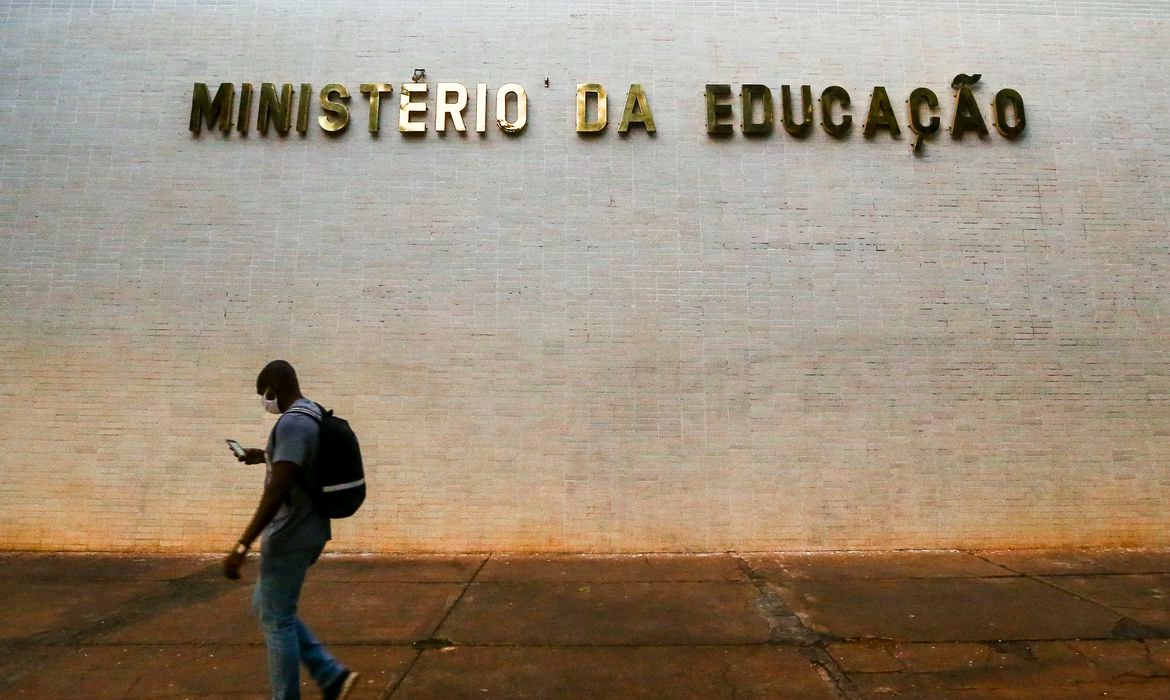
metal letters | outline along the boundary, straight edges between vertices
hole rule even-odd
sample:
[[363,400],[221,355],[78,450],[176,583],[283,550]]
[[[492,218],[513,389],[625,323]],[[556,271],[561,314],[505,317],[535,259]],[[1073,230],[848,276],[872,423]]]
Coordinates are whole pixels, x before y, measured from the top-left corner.
[[486,130],[486,121],[488,108],[487,103],[487,85],[480,82],[477,86],[476,109],[476,132],[483,134]]
[[237,130],[241,135],[246,135],[249,131],[251,119],[251,110],[253,87],[251,83],[242,83],[241,88],[239,111],[237,121]]
[[198,134],[200,131],[205,120],[208,129],[215,129],[217,121],[220,130],[226,134],[231,130],[231,114],[234,98],[234,84],[225,82],[220,85],[214,99],[210,97],[208,88],[206,83],[195,83],[193,93],[189,124],[189,130]]
[[262,83],[257,122],[257,128],[262,134],[267,134],[270,116],[273,120],[275,129],[282,135],[287,133],[291,127],[293,87],[291,83],[283,83],[279,102],[276,97],[275,87],[274,83]]
[[[450,128],[463,135],[468,131],[469,90],[463,83],[438,82],[433,106],[422,69],[415,69],[416,81],[401,84],[398,126],[402,134],[424,134],[429,121],[428,111],[433,107],[435,132],[446,132]],[[253,83],[241,83],[238,112],[235,108],[235,85],[224,81],[212,97],[207,83],[193,83],[188,129],[198,136],[205,126],[230,135],[234,115],[236,129],[243,136],[252,128]],[[493,103],[495,123],[502,132],[515,135],[525,130],[528,122],[528,93],[519,83],[502,84],[490,101],[487,83],[475,84],[475,132],[484,135]],[[775,118],[774,95],[765,84],[745,83],[739,95],[740,127],[744,136],[767,136],[774,132]],[[989,130],[974,94],[982,75],[960,73],[954,77],[955,106],[949,131],[956,140],[971,132],[986,136]],[[943,122],[938,95],[928,87],[916,87],[906,100],[908,129],[914,134],[913,151],[920,155],[925,140],[939,133]],[[292,128],[294,84],[285,82],[278,93],[276,83],[261,83],[257,112],[257,129],[266,136],[270,123],[283,136]],[[582,134],[604,132],[608,123],[608,94],[600,83],[578,83],[576,91],[576,131]],[[736,103],[731,84],[705,84],[706,132],[716,137],[734,133]],[[995,129],[1005,139],[1017,139],[1026,131],[1027,119],[1023,97],[1016,89],[1005,88],[996,93],[991,105]],[[780,85],[781,121],[787,134],[800,139],[810,135],[815,126],[812,85],[801,85],[798,118],[790,85]],[[319,92],[317,122],[322,131],[333,135],[346,130],[350,121],[349,90],[343,83],[331,83]],[[822,129],[832,138],[847,139],[852,127],[849,92],[833,84],[820,93],[820,113]],[[862,130],[868,139],[884,128],[895,140],[902,132],[885,86],[874,86]],[[625,136],[633,126],[641,124],[648,134],[656,134],[656,124],[644,86],[634,82],[629,88],[618,132]],[[394,93],[390,83],[360,83],[360,92],[369,98],[368,132],[379,134],[381,99]],[[301,83],[295,123],[296,132],[306,136],[313,110],[311,83]]]
[[338,133],[345,130],[348,126],[350,118],[348,108],[343,104],[332,100],[331,96],[335,94],[342,99],[348,99],[350,94],[347,88],[342,84],[332,83],[323,88],[319,97],[321,110],[334,117],[324,115],[318,116],[318,123],[321,129],[329,133]]
[[[500,129],[506,133],[518,133],[525,128],[527,121],[527,94],[523,87],[514,83],[507,83],[498,89],[496,95],[496,120]],[[516,99],[516,119],[510,122],[507,117],[507,104],[509,95],[514,95]]]
[[299,100],[297,122],[296,127],[297,132],[303,135],[307,132],[309,116],[309,108],[312,90],[311,84],[307,83],[302,83],[300,96]]
[[955,114],[951,129],[952,138],[959,139],[967,132],[972,131],[985,136],[988,132],[985,122],[973,93],[972,87],[980,80],[981,74],[968,75],[959,73],[952,81],[952,87],[957,89]]
[[360,93],[369,95],[369,110],[368,131],[373,134],[379,133],[380,129],[380,109],[381,95],[384,94],[388,95],[392,94],[392,85],[385,83],[364,83],[360,85]]
[[[427,107],[425,100],[428,90],[428,83],[403,83],[401,87],[400,100],[399,131],[403,133],[424,133],[426,128],[425,122],[421,121],[416,122],[411,120],[411,113],[421,113],[425,115]],[[413,99],[414,94],[422,97],[424,101],[418,102]]]
[[940,129],[941,119],[937,116],[932,116],[928,124],[922,124],[920,119],[922,106],[925,105],[932,110],[937,109],[939,102],[936,94],[928,88],[920,87],[912,91],[908,100],[909,122],[910,129],[917,135],[913,147],[916,152],[920,150],[925,137],[935,134]]
[[643,125],[647,133],[655,133],[656,129],[648,99],[641,84],[631,84],[623,115],[618,131],[623,134],[628,132],[631,123],[639,123]]
[[[1003,89],[996,94],[994,103],[995,127],[1002,136],[1009,139],[1017,138],[1024,130],[1026,126],[1025,108],[1022,96],[1015,89]],[[1007,122],[1007,111],[1008,106],[1012,107],[1015,119],[1015,124],[1010,126]]]
[[707,84],[705,92],[707,111],[707,134],[712,135],[730,135],[732,131],[732,124],[724,120],[732,118],[732,107],[730,103],[720,101],[731,97],[731,88],[729,84]]
[[900,131],[895,114],[884,86],[875,86],[863,131],[864,135],[868,138],[873,136],[879,128],[887,128],[893,137],[900,135]]
[[939,102],[936,94],[931,89],[920,87],[912,91],[908,100],[910,129],[915,133],[922,136],[931,135],[939,130],[942,120],[937,116],[932,116],[928,124],[923,125],[920,119],[922,106],[925,105],[932,110],[938,109]]
[[[607,123],[607,108],[608,104],[607,93],[602,85],[594,83],[586,83],[577,85],[576,110],[576,132],[581,133],[593,133],[603,131]],[[587,114],[588,104],[590,94],[594,97],[596,105],[596,119],[588,121]]]
[[[468,97],[466,88],[460,83],[437,83],[435,127],[436,132],[445,132],[447,119],[450,118],[455,129],[459,133],[465,133],[466,129],[462,114],[467,105]],[[449,95],[455,95],[457,101],[453,103],[448,100]]]
[[[772,95],[770,90],[767,86],[760,84],[743,84],[741,88],[742,130],[745,135],[763,136],[772,133],[774,122],[774,111]],[[762,105],[762,117],[759,122],[755,122],[755,106],[758,102]]]
[[809,134],[814,124],[813,119],[813,102],[811,86],[807,85],[801,85],[802,115],[802,121],[798,124],[793,121],[790,86],[786,84],[782,86],[782,120],[786,132],[793,136],[802,138]]
[[822,124],[825,131],[831,136],[839,139],[844,137],[849,133],[852,123],[852,117],[848,114],[843,114],[841,122],[834,122],[832,117],[834,101],[838,103],[844,108],[850,107],[850,98],[848,92],[840,86],[830,86],[823,91],[821,98]]

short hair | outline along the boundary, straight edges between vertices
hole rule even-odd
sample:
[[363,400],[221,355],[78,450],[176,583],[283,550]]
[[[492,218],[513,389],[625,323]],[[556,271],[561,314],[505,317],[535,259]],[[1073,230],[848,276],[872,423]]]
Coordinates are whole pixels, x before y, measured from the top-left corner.
[[295,371],[291,364],[283,360],[273,360],[266,365],[257,376],[256,385],[256,390],[258,394],[264,393],[266,387],[270,386],[274,389],[292,389],[299,390],[299,382]]

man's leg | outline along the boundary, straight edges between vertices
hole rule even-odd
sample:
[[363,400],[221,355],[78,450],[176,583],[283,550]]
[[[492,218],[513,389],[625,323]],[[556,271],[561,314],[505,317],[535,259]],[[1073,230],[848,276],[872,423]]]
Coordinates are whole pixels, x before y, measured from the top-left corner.
[[269,674],[274,700],[300,700],[300,681],[299,677],[300,649],[298,634],[297,602],[307,569],[316,554],[311,550],[292,550],[285,552],[262,552],[259,577],[253,600],[253,606],[259,618],[266,642]]
[[326,649],[302,621],[298,618],[296,622],[296,627],[300,658],[319,687],[326,688],[340,678],[346,670]]

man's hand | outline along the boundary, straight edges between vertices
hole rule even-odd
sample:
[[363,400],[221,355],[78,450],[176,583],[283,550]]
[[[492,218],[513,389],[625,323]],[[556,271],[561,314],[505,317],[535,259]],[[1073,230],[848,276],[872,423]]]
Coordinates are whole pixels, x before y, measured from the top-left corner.
[[265,451],[258,448],[246,448],[243,456],[237,456],[237,460],[245,464],[257,464],[264,463],[266,459]]
[[[224,558],[223,567],[225,576],[230,579],[238,579],[248,546],[257,541],[265,527],[273,520],[295,482],[298,464],[287,461],[278,461],[272,465],[271,477],[266,485],[255,514],[237,543],[237,548],[245,550],[239,554],[235,548]],[[262,458],[265,453],[261,450],[255,450]],[[248,450],[249,457],[254,450]]]
[[231,580],[238,580],[240,577],[240,570],[245,560],[246,554],[239,554],[234,550],[227,555],[223,561],[223,570],[225,577]]

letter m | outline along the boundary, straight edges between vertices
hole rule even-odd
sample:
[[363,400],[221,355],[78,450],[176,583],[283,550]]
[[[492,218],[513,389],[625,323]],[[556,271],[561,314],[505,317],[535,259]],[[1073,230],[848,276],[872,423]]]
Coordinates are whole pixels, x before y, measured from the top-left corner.
[[206,83],[195,83],[193,93],[190,117],[189,128],[192,132],[199,133],[205,120],[208,129],[214,129],[217,121],[221,130],[226,133],[231,129],[231,115],[234,99],[234,85],[230,83],[221,83],[214,99],[210,98],[208,87]]

